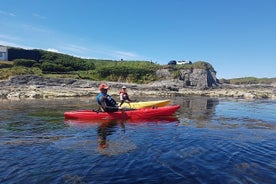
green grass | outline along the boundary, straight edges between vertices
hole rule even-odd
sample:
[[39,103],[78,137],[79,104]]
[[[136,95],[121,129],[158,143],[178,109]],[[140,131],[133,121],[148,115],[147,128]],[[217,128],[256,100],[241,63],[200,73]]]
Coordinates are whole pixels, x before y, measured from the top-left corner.
[[42,71],[38,68],[34,67],[35,68],[29,68],[18,66],[12,66],[14,67],[6,68],[0,68],[0,80],[8,79],[11,76],[21,75],[28,74],[32,74],[41,76],[42,75]]
[[[29,74],[57,78],[65,78],[84,79],[96,81],[106,81],[140,83],[147,83],[158,80],[162,80],[162,78],[158,78],[155,74],[156,71],[160,69],[168,69],[174,78],[178,78],[180,74],[180,70],[187,70],[202,69],[217,73],[210,63],[202,61],[198,61],[191,64],[175,65],[160,65],[151,61],[141,61],[119,60],[93,59],[87,59],[79,58],[64,54],[50,52],[42,50],[28,50],[10,47],[9,50],[14,59],[13,61],[0,61],[0,80],[5,80],[12,76]],[[276,83],[276,78],[268,78],[244,77],[243,78],[221,79],[219,82],[231,84],[267,84]],[[25,66],[33,62],[32,61],[36,63],[32,65]],[[50,64],[48,70],[45,63]]]
[[276,83],[276,78],[264,78],[248,77],[244,77],[242,78],[225,79],[221,79],[219,80],[223,83],[230,84],[240,85],[241,84],[269,84]]
[[[214,70],[211,64],[204,62],[196,62],[192,64],[178,65],[158,65],[147,61],[143,62],[135,61],[122,61],[118,62],[107,60],[103,60],[104,64],[100,64],[102,60],[101,61],[97,60],[95,65],[97,69],[93,70],[83,71],[78,71],[70,72],[62,74],[56,74],[52,73],[48,74],[43,74],[40,68],[34,67],[29,68],[20,66],[13,66],[13,62],[7,61],[1,61],[0,66],[6,66],[1,68],[0,69],[0,80],[6,80],[11,76],[28,74],[32,74],[40,76],[50,77],[57,78],[64,78],[85,79],[97,81],[103,80],[114,81],[124,80],[127,82],[146,83],[150,81],[159,80],[154,75],[150,75],[146,74],[137,78],[137,76],[130,74],[124,77],[112,74],[106,77],[101,76],[100,72],[105,68],[108,70],[108,68],[119,68],[123,67],[130,70],[134,71],[138,71],[144,68],[148,69],[152,69],[152,72],[162,68],[169,69],[174,75],[178,75],[180,69],[193,69],[197,68]],[[269,84],[276,83],[276,78],[266,78],[246,77],[241,78],[225,79],[220,79],[220,83],[235,84],[237,85],[242,84]]]

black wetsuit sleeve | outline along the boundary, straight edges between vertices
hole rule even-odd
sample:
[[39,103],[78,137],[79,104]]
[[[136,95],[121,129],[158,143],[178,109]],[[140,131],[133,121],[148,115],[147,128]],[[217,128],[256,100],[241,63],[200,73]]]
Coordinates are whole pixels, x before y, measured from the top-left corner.
[[105,112],[114,112],[119,110],[118,106],[112,107],[114,106],[108,106],[105,101],[106,99],[105,100],[106,96],[105,98],[104,96],[100,98],[99,101],[99,102],[101,106]]

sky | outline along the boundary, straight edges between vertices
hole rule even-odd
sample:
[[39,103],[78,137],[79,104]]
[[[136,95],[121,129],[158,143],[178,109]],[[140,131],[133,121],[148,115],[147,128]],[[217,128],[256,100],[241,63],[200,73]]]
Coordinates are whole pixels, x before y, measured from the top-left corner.
[[152,61],[159,64],[166,64],[171,60],[205,61],[211,64],[217,72],[217,78],[223,78],[256,77],[260,78],[267,77],[276,77],[276,0],[270,0],[0,0],[0,45],[19,47],[26,49],[42,49],[71,55],[84,58],[119,60],[141,60]]

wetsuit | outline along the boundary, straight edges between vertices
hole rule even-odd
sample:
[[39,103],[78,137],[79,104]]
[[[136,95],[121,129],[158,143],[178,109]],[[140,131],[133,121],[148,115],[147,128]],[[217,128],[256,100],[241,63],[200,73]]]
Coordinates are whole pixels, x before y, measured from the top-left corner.
[[101,92],[98,96],[97,94],[96,100],[99,105],[100,105],[101,109],[105,112],[114,112],[119,110],[119,108],[116,102],[110,95],[102,93]]

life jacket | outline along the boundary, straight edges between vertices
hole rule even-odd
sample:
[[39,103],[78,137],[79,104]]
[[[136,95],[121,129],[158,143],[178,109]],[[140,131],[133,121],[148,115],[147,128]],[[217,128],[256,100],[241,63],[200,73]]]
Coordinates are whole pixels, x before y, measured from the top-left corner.
[[96,99],[97,103],[101,106],[100,102],[100,98],[104,97],[105,99],[106,105],[108,106],[112,106],[113,107],[117,106],[117,104],[115,100],[113,99],[112,98],[110,95],[101,93],[98,95],[97,95]]
[[127,93],[125,92],[123,91],[125,90],[121,90],[119,93],[120,95],[120,99],[122,97],[121,101],[122,100],[129,100],[129,97]]

